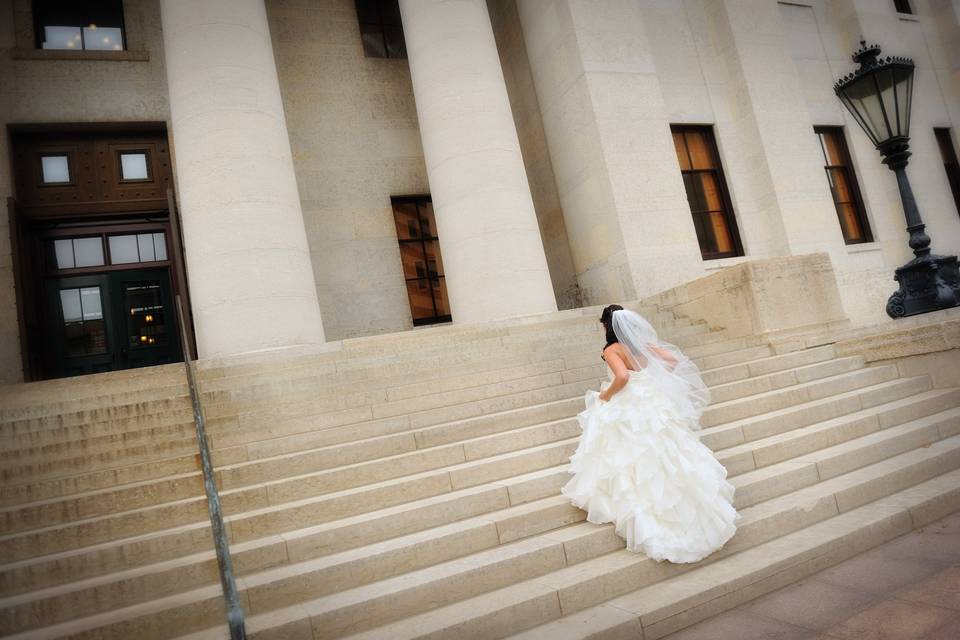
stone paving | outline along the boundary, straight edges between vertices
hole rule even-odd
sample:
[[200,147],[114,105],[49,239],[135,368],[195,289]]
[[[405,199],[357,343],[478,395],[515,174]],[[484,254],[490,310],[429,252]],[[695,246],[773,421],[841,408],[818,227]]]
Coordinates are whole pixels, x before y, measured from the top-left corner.
[[803,581],[769,594],[752,602],[668,636],[664,640],[960,640],[960,512],[821,572]]

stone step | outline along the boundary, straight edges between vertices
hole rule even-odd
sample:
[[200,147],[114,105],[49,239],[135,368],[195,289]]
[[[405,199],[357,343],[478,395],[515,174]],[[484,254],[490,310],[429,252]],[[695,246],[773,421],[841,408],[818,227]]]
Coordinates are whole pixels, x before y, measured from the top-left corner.
[[[512,445],[518,448],[573,436],[578,432],[576,423],[561,423],[528,430],[524,434],[504,433],[494,439],[438,445],[434,432],[449,433],[450,429],[414,432],[376,441],[367,461],[337,466],[345,447],[324,450],[315,454],[289,455],[279,460],[229,467],[217,471],[227,512],[230,505],[275,505],[312,497],[322,493],[354,488],[369,483],[489,456],[492,452]],[[135,510],[172,503],[184,506],[183,501],[200,495],[201,479],[196,472],[29,504],[0,509],[0,531],[9,534]],[[792,388],[777,392],[779,396],[767,399],[764,405],[754,402],[756,395],[708,407],[703,416],[703,423],[711,425],[713,411],[735,412],[736,418],[765,405],[771,411],[827,392],[827,387],[805,388],[818,382],[793,385],[803,393],[790,393]],[[878,367],[829,376],[829,389],[845,390],[875,384],[895,375],[895,367]],[[810,366],[823,368],[826,374],[834,372],[829,364]]]
[[[15,598],[0,605],[19,606],[18,620],[26,620],[36,613],[37,619],[53,620],[66,614],[61,611],[92,611],[97,602],[113,602],[118,606],[123,599],[120,594],[128,592],[134,597],[157,597],[164,594],[150,593],[150,584],[155,589],[170,588],[170,585],[189,585],[192,576],[196,580],[196,563],[186,564],[182,561],[177,561],[172,568],[168,566],[152,567],[151,572],[140,570],[90,581],[76,585],[57,588],[41,594],[30,594],[29,598]],[[498,522],[500,543],[543,530],[544,510],[553,512],[568,522],[582,519],[584,512],[571,508],[560,495],[520,509],[506,510],[500,519],[494,516],[481,518],[486,524],[492,519]],[[903,426],[914,432],[926,431],[925,439],[911,441],[908,448],[915,448],[944,437],[960,432],[960,408]],[[295,591],[303,589],[303,570],[306,565],[279,570],[278,576],[285,580],[292,580]],[[270,593],[277,603],[289,597],[278,584],[271,583],[266,592]],[[311,584],[327,583],[332,580],[344,588],[345,578],[319,577],[312,578]],[[208,553],[206,578],[213,581],[216,575],[212,557]],[[242,549],[237,556],[241,562],[246,562],[245,554],[254,550]],[[764,484],[777,483],[776,477],[758,479]],[[738,483],[740,492],[751,487],[748,483]],[[366,557],[356,551],[346,556],[355,558]],[[274,547],[276,543],[268,541],[259,547]],[[856,451],[846,451],[845,455],[855,458]],[[897,453],[888,447],[886,451],[888,456]],[[89,601],[84,601],[78,590],[82,590]],[[181,571],[175,578],[168,574],[177,570]],[[146,585],[136,582],[135,578],[148,581]],[[114,593],[113,597],[105,600],[105,593]],[[245,585],[252,589],[254,583],[246,581]],[[325,561],[317,565],[326,567],[329,563]],[[315,595],[318,587],[313,587],[311,591]],[[571,558],[569,549],[565,557]],[[45,595],[47,600],[38,602]],[[189,569],[189,573],[181,575]],[[261,553],[266,549],[260,548]]]
[[[183,397],[182,404],[176,411],[171,411],[170,400],[139,402],[90,410],[7,421],[0,429],[13,436],[12,443],[8,437],[0,445],[4,449],[23,444],[25,436],[36,431],[56,431],[54,441],[63,440],[63,429],[78,426],[78,434],[95,422],[103,431],[106,426],[114,432],[127,429],[131,426],[155,427],[174,422],[184,422],[190,413],[188,401]],[[325,386],[314,378],[306,378],[305,384],[313,385],[314,390],[306,393],[307,403],[292,402],[291,398],[279,397],[279,407],[270,408],[262,401],[242,403],[229,400],[229,392],[217,391],[219,402],[205,401],[205,410],[212,425],[222,422],[233,423],[237,414],[248,414],[248,420],[269,415],[278,408],[303,405],[299,412],[302,414],[364,406],[368,404],[388,402],[388,384],[357,394],[334,392],[324,397]],[[572,357],[583,361],[585,353],[591,356],[585,361],[590,365],[596,365],[597,340],[592,340],[579,346],[572,352],[552,343],[546,350],[521,358],[521,362],[536,363],[562,358],[566,361]],[[363,380],[365,388],[376,387],[372,373],[361,369],[354,381]],[[483,365],[494,370],[504,365],[498,359],[488,357]],[[444,370],[438,362],[427,362],[434,376],[440,376]],[[26,437],[30,446],[38,446],[44,443],[36,438]],[[720,356],[737,358],[740,354],[724,354]],[[441,381],[436,388],[442,389],[445,383]],[[517,363],[514,358],[506,363]],[[402,375],[410,375],[405,370]]]
[[[841,514],[831,519],[720,561],[578,612],[565,612],[563,617],[509,637],[513,640],[569,640],[637,638],[655,640],[792,583],[960,509],[960,472],[953,471]],[[425,634],[404,636],[395,633],[394,638],[433,638]],[[471,637],[461,627],[457,635]],[[498,634],[486,637],[506,637]]]
[[[120,464],[125,461],[122,450],[111,452],[111,456],[98,455],[65,460],[63,465],[57,465],[55,457],[39,470],[33,465],[22,462],[18,468],[0,464],[0,473],[8,483],[0,491],[0,504],[7,505],[43,499],[160,477],[174,473],[189,473],[196,468],[194,435],[185,428],[184,438],[167,440],[163,445],[173,451],[179,446],[181,457],[159,461],[154,459],[131,468]],[[862,359],[853,357],[818,363],[791,370],[718,386],[713,395],[732,399],[761,390],[793,384],[855,369],[863,365]],[[303,465],[297,461],[319,456],[358,460],[363,458],[362,454],[353,454],[343,447],[334,451],[317,451],[304,447],[304,441],[299,441],[296,454],[274,456],[275,460],[266,460],[262,449],[231,453],[218,458],[218,463],[225,464],[233,457],[235,467],[260,466],[262,479],[279,477],[303,472]],[[403,437],[401,433],[379,437],[393,440],[393,451],[399,446],[410,449],[421,445],[426,433],[413,433],[411,437]],[[85,468],[97,468],[96,472],[80,476],[74,473]],[[238,471],[233,468],[225,468],[220,473],[226,476]],[[362,441],[355,441],[351,449],[356,450],[363,447]],[[132,456],[141,455],[142,447],[132,449]],[[67,477],[46,482],[36,481],[59,476]],[[111,466],[108,460],[116,458],[120,463]],[[596,374],[600,371],[598,367],[587,372]],[[107,471],[120,466],[115,474]],[[438,427],[432,431],[437,432],[448,427]],[[378,448],[377,438],[371,444]]]
[[[960,468],[960,436],[885,462],[885,466],[827,483],[813,491],[742,512],[737,537],[706,561],[693,566],[658,563],[644,556],[623,549],[602,555],[583,543],[567,552],[566,541],[580,542],[582,534],[566,535],[572,529],[613,531],[613,524],[596,526],[588,523],[529,538],[457,560],[444,562],[427,568],[297,603],[310,588],[286,595],[287,607],[272,609],[269,591],[259,598],[253,590],[247,593],[249,607],[248,632],[256,639],[286,638],[301,625],[320,639],[349,637],[353,640],[381,638],[415,638],[427,630],[439,637],[460,636],[460,624],[483,611],[485,620],[475,622],[477,633],[495,616],[494,628],[510,632],[597,605],[644,585],[653,585],[682,574],[694,574],[768,543],[817,526],[887,495],[873,496],[868,488],[880,482],[894,493]],[[536,585],[552,596],[552,612],[545,620],[534,614],[531,621],[528,596],[516,600],[494,590],[510,588],[512,595],[536,593]],[[524,555],[538,557],[548,540],[565,546],[556,560],[544,558],[531,568],[512,552],[525,542]],[[516,570],[501,577],[497,572],[499,560],[518,563]],[[190,640],[223,636],[220,628],[190,635]],[[551,598],[537,598],[532,610],[537,611]],[[519,627],[510,629],[507,618]]]

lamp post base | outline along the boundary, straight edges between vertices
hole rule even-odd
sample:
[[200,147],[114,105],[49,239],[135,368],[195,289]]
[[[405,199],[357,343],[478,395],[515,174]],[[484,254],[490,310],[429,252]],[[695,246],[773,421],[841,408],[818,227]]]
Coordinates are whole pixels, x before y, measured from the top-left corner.
[[918,257],[896,270],[895,279],[901,287],[889,298],[886,308],[887,314],[894,319],[960,306],[960,272],[957,256],[938,256],[927,254]]

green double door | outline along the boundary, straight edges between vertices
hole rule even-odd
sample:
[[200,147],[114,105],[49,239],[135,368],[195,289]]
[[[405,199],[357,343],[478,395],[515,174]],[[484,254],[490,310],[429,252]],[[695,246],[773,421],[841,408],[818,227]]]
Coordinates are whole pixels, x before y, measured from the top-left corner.
[[168,269],[157,270],[125,270],[99,274],[66,277],[48,280],[47,295],[45,366],[48,377],[61,377],[176,362],[182,359]]

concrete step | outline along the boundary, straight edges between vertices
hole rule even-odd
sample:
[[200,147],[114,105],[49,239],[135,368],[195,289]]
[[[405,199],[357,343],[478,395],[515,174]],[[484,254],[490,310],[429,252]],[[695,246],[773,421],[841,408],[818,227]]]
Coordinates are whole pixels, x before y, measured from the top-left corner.
[[[256,465],[240,465],[221,469],[218,473],[226,505],[272,505],[308,498],[321,493],[341,490],[450,464],[454,461],[463,462],[489,454],[492,448],[505,446],[486,442],[429,447],[431,432],[421,432],[373,442],[367,461],[325,470],[323,465],[334,465],[340,460],[341,448],[262,462]],[[196,472],[25,505],[0,509],[0,532],[7,534],[27,531],[53,525],[155,506],[162,510],[165,502],[185,506],[182,502],[200,494],[201,479]],[[895,367],[879,367],[852,371],[827,377],[828,385],[815,381],[776,391],[777,395],[761,394],[711,406],[704,413],[703,424],[715,424],[714,411],[738,417],[745,413],[773,410],[836,390],[859,388],[895,377]],[[560,438],[565,428],[570,436],[575,435],[575,423],[562,427],[550,425],[548,430],[528,431],[529,438]],[[508,433],[502,440],[520,447],[527,446],[528,441]],[[825,374],[833,373],[833,367],[829,364],[819,366]],[[450,429],[431,431],[449,433]]]
[[[661,563],[624,549],[604,554],[603,545],[591,546],[583,543],[585,534],[612,531],[613,525],[577,525],[455,560],[290,605],[310,587],[274,600],[267,589],[259,598],[253,589],[247,593],[251,613],[248,629],[254,638],[287,638],[291,628],[311,629],[314,638],[419,638],[427,630],[436,637],[458,636],[464,622],[485,611],[484,620],[475,620],[477,634],[490,624],[501,633],[511,631],[509,620],[520,628],[547,621],[530,611],[542,613],[544,604],[552,602],[548,618],[583,610],[630,591],[638,586],[653,585],[685,573],[693,574],[774,541],[832,520],[871,502],[871,488],[881,481],[888,490],[900,491],[960,468],[960,436],[885,462],[883,467],[823,484],[819,489],[743,512],[736,539],[710,559],[692,566]],[[523,556],[537,557],[549,543],[564,545],[562,552],[529,568],[515,552],[522,550]],[[517,570],[501,578],[497,570],[500,560],[518,563]],[[191,635],[190,639],[222,637],[222,628]],[[542,597],[529,599],[539,585]],[[287,607],[275,608],[278,602],[287,602]],[[495,634],[475,637],[499,637]]]
[[[694,571],[655,584],[579,612],[565,612],[563,617],[509,637],[513,640],[584,640],[590,638],[642,638],[655,640],[799,580],[850,557],[925,525],[960,509],[960,472],[953,471],[839,515],[828,520]],[[396,637],[425,638],[438,637],[422,634]],[[458,636],[470,637],[458,628]]]
[[[163,565],[123,574],[54,589],[50,593],[30,594],[28,598],[16,598],[5,602],[13,608],[19,605],[18,620],[30,620],[30,611],[42,610],[44,615],[38,615],[37,619],[52,620],[68,611],[92,611],[97,602],[122,602],[122,593],[130,593],[133,598],[146,596],[159,597],[164,593],[157,593],[158,585],[185,585],[198,575],[195,570],[199,562],[184,564],[181,560]],[[560,495],[525,508],[519,514],[516,509],[503,511],[503,518],[492,516],[481,519],[488,524],[492,520],[497,522],[500,542],[530,534],[535,531],[542,531],[543,523],[550,518],[543,515],[545,510],[568,522],[582,519],[584,512],[572,508]],[[955,409],[904,425],[899,431],[923,433],[923,440],[910,439],[908,448],[915,448],[944,437],[960,432],[960,409]],[[292,580],[296,590],[303,591],[303,575],[306,564],[277,570],[281,580]],[[289,597],[280,585],[271,583],[266,592],[270,593],[277,603]],[[849,460],[848,465],[859,464],[856,460],[864,460],[855,449],[842,454]],[[212,581],[216,575],[212,557],[207,557],[207,578]],[[757,480],[764,484],[782,484],[776,477],[767,477]],[[737,483],[741,496],[745,488],[750,491],[750,483]],[[327,584],[333,579],[328,576],[318,580],[317,584]],[[897,453],[888,446],[884,450],[887,456]],[[839,457],[835,454],[823,456],[822,460],[830,460]],[[332,580],[343,588],[345,578]],[[262,554],[264,547],[273,547],[274,543],[264,543],[259,550]],[[355,558],[366,557],[355,552],[347,556]],[[246,561],[245,548],[238,557]],[[791,470],[783,470],[783,476],[791,475]],[[876,443],[868,443],[869,448],[877,449]],[[315,594],[320,587],[313,587],[310,592]],[[112,597],[106,599],[105,593],[113,593]],[[324,561],[319,566],[327,566]],[[151,584],[155,592],[150,592]],[[150,579],[145,585],[142,581]],[[568,549],[567,558],[571,555]],[[1,610],[4,602],[0,602]]]
[[[0,474],[8,483],[0,492],[0,504],[9,505],[27,501],[44,499],[154,478],[174,473],[188,473],[196,469],[194,434],[185,429],[183,437],[176,439],[168,437],[164,444],[174,457],[178,451],[181,457],[159,461],[139,447],[111,452],[111,456],[99,455],[64,459],[60,465],[57,458],[46,459],[43,466],[19,460],[20,466],[0,465]],[[427,433],[413,433],[412,438],[396,433],[371,439],[372,452],[365,455],[359,451],[365,446],[363,441],[354,441],[351,447],[320,451],[305,448],[303,440],[297,442],[296,455],[280,453],[272,460],[264,459],[265,444],[242,452],[228,449],[217,461],[222,464],[234,461],[230,468],[222,469],[221,474],[226,476],[239,472],[240,468],[259,467],[262,480],[307,472],[302,461],[322,456],[339,460],[360,460],[375,457],[383,439],[388,438],[392,441],[391,450],[396,452],[398,446],[408,449],[420,447]],[[861,358],[844,358],[722,385],[713,390],[714,396],[730,399],[744,397],[748,394],[849,371],[864,366]],[[122,465],[136,455],[150,461],[131,467]],[[83,475],[75,474],[86,468],[97,468],[96,472]],[[463,398],[462,394],[452,398],[448,394],[443,403]],[[600,367],[585,371],[586,375],[599,373]],[[450,430],[447,425],[432,430],[434,435],[441,430]],[[576,374],[563,379],[578,378],[584,373],[578,369]],[[117,468],[117,473],[107,473],[110,468]],[[37,481],[52,478],[47,483]],[[118,464],[109,464],[114,458]]]

